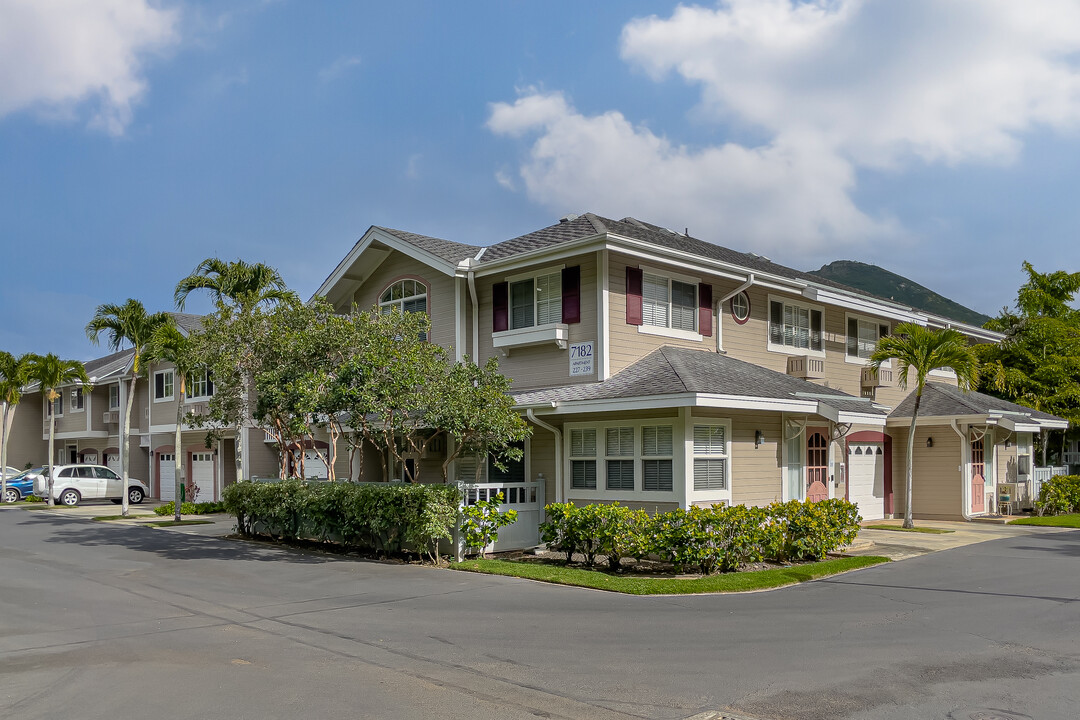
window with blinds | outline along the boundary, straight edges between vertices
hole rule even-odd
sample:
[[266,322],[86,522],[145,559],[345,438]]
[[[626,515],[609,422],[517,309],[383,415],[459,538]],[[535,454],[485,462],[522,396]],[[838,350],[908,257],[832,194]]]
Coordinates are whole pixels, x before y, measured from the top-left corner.
[[819,310],[798,304],[770,300],[769,342],[774,345],[806,350],[819,351],[823,350],[822,337],[823,313]]
[[643,478],[642,487],[643,491],[658,491],[671,492],[673,488],[673,431],[671,426],[644,426],[642,430],[642,458]]
[[614,427],[606,429],[605,440],[605,451],[606,489],[611,490],[635,490],[634,465],[634,427]]
[[562,270],[555,272],[509,283],[509,309],[511,329],[525,328],[562,322]]
[[683,330],[693,332],[697,329],[698,308],[696,284],[682,282],[665,277],[646,273],[643,277],[642,288],[642,320],[645,325]]
[[694,490],[699,491],[728,490],[728,464],[727,427],[720,425],[695,425],[693,432],[694,454],[693,466],[694,472]]
[[847,340],[846,347],[848,356],[864,359],[869,359],[875,350],[880,338],[889,334],[889,326],[870,321],[849,317],[847,321]]
[[570,441],[571,487],[575,489],[596,489],[596,429],[573,429],[570,433]]

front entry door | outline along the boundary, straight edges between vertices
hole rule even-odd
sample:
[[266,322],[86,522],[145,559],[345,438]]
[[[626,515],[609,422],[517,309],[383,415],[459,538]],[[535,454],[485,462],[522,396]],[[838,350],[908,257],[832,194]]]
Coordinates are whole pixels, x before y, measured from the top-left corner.
[[971,487],[971,513],[985,513],[985,464],[983,439],[972,440],[971,447],[971,470],[972,474]]
[[828,442],[822,431],[807,428],[807,436],[806,499],[813,502],[828,499]]

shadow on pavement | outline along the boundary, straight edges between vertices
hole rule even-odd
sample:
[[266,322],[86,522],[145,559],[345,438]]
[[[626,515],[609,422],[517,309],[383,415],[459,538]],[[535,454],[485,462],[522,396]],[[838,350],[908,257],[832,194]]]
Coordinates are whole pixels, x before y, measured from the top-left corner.
[[45,542],[89,546],[111,546],[155,554],[163,558],[182,560],[215,559],[265,561],[316,564],[355,559],[337,556],[331,557],[278,545],[264,545],[245,541],[216,538],[164,531],[149,527],[110,524],[48,515],[26,513],[27,517],[19,522],[53,525],[56,529]]
[[1069,557],[1080,557],[1080,532],[1071,530],[1052,533],[1040,533],[1039,538],[1046,543],[1037,545],[1032,544],[1018,545],[1014,546],[1016,550],[1033,551],[1063,555]]

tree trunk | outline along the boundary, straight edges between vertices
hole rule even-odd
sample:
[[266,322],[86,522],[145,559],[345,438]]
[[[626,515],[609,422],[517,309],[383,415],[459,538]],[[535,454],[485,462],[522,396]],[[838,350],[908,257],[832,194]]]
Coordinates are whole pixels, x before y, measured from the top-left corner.
[[1047,431],[1041,428],[1040,433],[1040,439],[1042,454],[1042,466],[1045,467],[1048,465],[1047,459],[1048,453],[1048,442]]
[[125,411],[123,434],[122,477],[122,484],[121,515],[126,518],[129,513],[129,504],[128,491],[130,460],[130,436],[131,412],[134,401],[137,376],[133,374],[129,384],[129,391]]
[[177,405],[177,412],[174,442],[174,521],[180,522],[181,518],[183,475],[183,468],[181,451],[182,439],[181,431],[184,414],[184,399],[186,390],[185,385],[184,374],[180,373],[180,389],[179,394],[180,400]]
[[907,461],[905,485],[905,516],[902,528],[914,528],[912,507],[913,485],[913,459],[916,427],[919,408],[921,402],[922,386],[920,385],[917,391],[909,432],[907,454]]
[[[53,471],[55,452],[55,444],[54,440],[55,436],[55,413],[50,411],[49,419],[48,463],[47,466],[48,475],[47,480],[47,504],[50,506],[54,505],[53,492],[54,484]],[[54,391],[50,390],[46,396],[50,406],[55,402]]]

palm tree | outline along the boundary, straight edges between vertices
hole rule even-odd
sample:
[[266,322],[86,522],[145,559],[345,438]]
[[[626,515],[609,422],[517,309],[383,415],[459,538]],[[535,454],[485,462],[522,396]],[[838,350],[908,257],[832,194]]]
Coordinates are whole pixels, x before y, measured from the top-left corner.
[[271,305],[296,298],[295,293],[289,290],[277,269],[262,263],[249,264],[241,260],[226,262],[216,258],[207,258],[200,263],[189,276],[182,279],[175,288],[174,300],[178,310],[183,310],[188,296],[193,290],[202,289],[208,291],[215,302],[233,306],[242,313],[252,310],[260,304]]
[[174,321],[169,314],[163,312],[148,314],[142,303],[135,299],[128,299],[123,305],[109,304],[100,305],[86,328],[87,337],[96,345],[101,332],[108,332],[109,346],[115,352],[130,344],[134,351],[131,375],[125,410],[123,435],[122,470],[123,491],[122,500],[122,516],[128,516],[129,503],[128,490],[130,459],[129,455],[131,410],[134,403],[137,378],[143,368],[143,355],[155,329],[162,325],[170,324]]
[[181,446],[182,442],[181,431],[184,415],[184,399],[186,395],[186,380],[197,368],[197,364],[192,357],[188,338],[176,328],[173,323],[157,326],[152,334],[146,353],[147,361],[162,361],[172,363],[179,383],[174,444],[174,475],[175,483],[174,506],[174,518],[178,523],[181,519],[181,488],[183,484]]
[[[183,310],[188,296],[194,290],[206,290],[219,306],[230,307],[241,315],[248,315],[261,305],[274,305],[285,302],[294,302],[298,300],[296,294],[288,288],[279,272],[271,266],[261,263],[248,263],[241,260],[227,262],[215,257],[203,260],[191,274],[181,280],[175,288],[174,299],[177,310]],[[244,373],[242,377],[241,410],[242,417],[250,417],[247,392],[252,385],[252,379]],[[245,468],[245,448],[243,427],[237,427],[236,438],[236,458],[241,468]]]
[[30,381],[28,376],[32,354],[23,354],[17,358],[9,353],[0,351],[0,405],[2,409],[0,416],[0,501],[7,495],[7,463],[9,436],[17,407],[21,399],[22,389]]
[[[27,377],[32,382],[37,381],[43,396],[50,406],[60,397],[57,387],[80,382],[86,390],[90,389],[91,383],[82,363],[74,360],[62,360],[53,353],[44,356],[32,355],[28,361]],[[47,471],[47,504],[54,505],[53,495],[54,479],[53,467],[55,455],[54,449],[55,435],[55,412],[49,412],[49,429]]]
[[876,371],[887,361],[895,359],[899,366],[898,378],[900,387],[906,390],[911,383],[915,386],[915,398],[908,438],[905,489],[905,511],[904,528],[913,528],[912,501],[913,467],[913,455],[916,426],[921,400],[927,377],[932,370],[949,369],[955,373],[960,388],[965,392],[976,384],[978,377],[978,361],[965,336],[954,329],[933,330],[913,323],[902,323],[895,328],[894,334],[882,338],[870,359],[872,368]]

